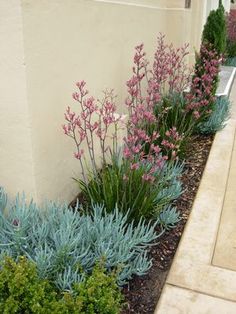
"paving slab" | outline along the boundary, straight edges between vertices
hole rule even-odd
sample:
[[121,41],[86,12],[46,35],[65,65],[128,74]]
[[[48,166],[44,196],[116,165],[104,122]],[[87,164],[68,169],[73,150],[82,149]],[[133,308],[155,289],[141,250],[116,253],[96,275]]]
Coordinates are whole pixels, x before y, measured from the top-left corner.
[[221,267],[230,269],[236,271],[236,139],[234,140],[234,146],[229,174],[228,182],[224,202],[222,214],[218,234],[212,264]]
[[236,304],[233,302],[216,298],[189,290],[184,289],[169,285],[166,285],[163,295],[155,312],[155,314],[161,314],[159,313],[168,314],[229,314],[236,314]]

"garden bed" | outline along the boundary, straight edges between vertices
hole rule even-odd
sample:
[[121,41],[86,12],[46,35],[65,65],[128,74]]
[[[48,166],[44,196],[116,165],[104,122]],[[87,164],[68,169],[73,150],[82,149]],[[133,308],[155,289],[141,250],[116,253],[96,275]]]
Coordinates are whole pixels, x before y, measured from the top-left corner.
[[139,314],[146,313],[152,314],[158,301],[176,251],[180,239],[189,215],[194,199],[196,195],[208,156],[213,140],[213,136],[198,136],[193,139],[187,152],[186,161],[182,178],[184,188],[184,192],[180,198],[176,201],[176,205],[181,214],[181,220],[175,229],[165,233],[158,245],[153,247],[149,253],[153,260],[153,265],[147,275],[142,277],[136,277],[130,281],[129,285],[124,288],[124,292],[127,304],[127,308],[123,310],[122,314],[135,313]]
[[[113,90],[105,90],[102,98],[96,100],[88,91],[84,80],[76,82],[76,91],[71,95],[80,109],[77,113],[69,105],[64,113],[65,123],[62,127],[65,135],[74,141],[75,147],[74,156],[78,161],[82,173],[77,180],[80,193],[70,206],[48,201],[43,209],[32,203],[28,204],[24,196],[17,196],[14,203],[8,204],[5,190],[0,187],[1,234],[0,268],[1,295],[5,298],[0,304],[0,310],[13,309],[38,313],[48,308],[48,313],[82,313],[106,314],[153,313],[160,297],[158,307],[162,303],[170,277],[179,273],[174,270],[180,249],[172,263],[180,238],[185,239],[198,201],[197,192],[202,190],[202,184],[198,189],[215,133],[223,129],[229,117],[229,94],[236,70],[231,67],[221,67],[225,32],[220,33],[222,45],[215,46],[207,37],[211,31],[211,18],[204,28],[203,41],[196,62],[193,77],[186,61],[189,53],[187,44],[175,49],[172,44],[165,44],[165,35],[159,34],[152,66],[146,57],[143,44],[136,46],[133,60],[132,75],[126,83],[127,95],[125,102],[127,110],[127,119],[117,111],[116,96]],[[194,226],[198,240],[200,234],[204,234],[204,241],[208,241],[207,228],[203,232],[199,225],[204,218],[200,217]],[[218,9],[218,14],[211,12],[211,16],[219,17],[221,24],[225,26],[224,10],[221,4]],[[184,258],[189,257],[195,271],[195,256],[191,259],[192,245],[187,242],[188,248],[184,252]],[[15,296],[9,287],[23,283],[22,294]],[[25,278],[15,281],[18,272],[23,266]],[[188,265],[184,265],[182,277],[190,278]],[[39,300],[31,302],[36,297],[41,285],[44,293]],[[183,235],[182,233],[192,208],[191,218]],[[205,213],[205,198],[199,208]],[[197,283],[202,285],[201,279],[197,278]],[[203,255],[200,247],[198,255]],[[16,304],[11,304],[16,297]],[[190,91],[185,92],[188,85]],[[32,277],[34,288],[32,292]]]

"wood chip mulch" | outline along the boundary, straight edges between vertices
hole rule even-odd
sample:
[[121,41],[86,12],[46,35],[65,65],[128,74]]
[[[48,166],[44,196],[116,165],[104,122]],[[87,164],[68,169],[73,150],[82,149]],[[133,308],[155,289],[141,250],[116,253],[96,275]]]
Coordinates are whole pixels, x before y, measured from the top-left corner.
[[186,160],[183,174],[181,179],[183,184],[184,192],[181,196],[174,204],[181,213],[181,220],[178,224],[175,229],[167,232],[163,235],[160,241],[156,246],[152,247],[149,253],[152,258],[153,265],[147,275],[140,277],[136,276],[130,281],[128,285],[123,288],[126,304],[122,314],[127,314],[131,313],[140,314],[153,314],[162,290],[176,250],[194,201],[209,153],[213,140],[213,136],[198,136],[193,139],[188,149],[186,156]]

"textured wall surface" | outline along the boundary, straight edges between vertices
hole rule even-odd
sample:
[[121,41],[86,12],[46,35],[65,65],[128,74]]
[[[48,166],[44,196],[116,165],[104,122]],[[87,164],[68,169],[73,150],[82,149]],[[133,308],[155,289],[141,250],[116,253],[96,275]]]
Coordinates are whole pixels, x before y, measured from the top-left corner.
[[[101,96],[101,92],[105,87],[114,88],[118,96],[118,113],[123,113],[125,109],[123,104],[126,93],[125,83],[131,74],[133,51],[134,46],[144,41],[147,52],[151,56],[154,50],[156,35],[160,32],[166,33],[168,39],[180,45],[188,39],[179,34],[187,34],[187,27],[184,22],[187,11],[163,10],[153,8],[92,1],[80,1],[76,0],[66,1],[35,1],[23,0],[24,39],[28,93],[33,128],[32,129],[33,151],[35,166],[35,178],[39,199],[48,198],[71,199],[78,189],[70,178],[79,175],[79,165],[73,158],[73,143],[62,134],[63,113],[65,108],[70,103],[75,110],[76,105],[70,97],[74,89],[74,82],[83,79],[87,81],[89,90],[97,97]],[[174,28],[170,27],[170,19]]]
[[0,5],[0,96],[0,185],[4,186],[11,196],[20,191],[24,190],[29,195],[35,196],[35,183],[33,171],[32,147],[31,138],[31,129],[27,98],[27,93],[25,69],[23,42],[23,35],[21,11],[21,4],[19,0],[13,0],[5,1],[1,0]]
[[6,186],[13,193],[23,190],[34,196],[40,201],[46,198],[64,200],[71,200],[78,190],[71,177],[79,177],[80,170],[78,163],[73,157],[73,143],[62,134],[63,112],[68,104],[75,110],[76,106],[71,97],[76,81],[83,79],[88,82],[88,88],[95,97],[100,97],[104,88],[115,88],[119,113],[125,113],[124,102],[126,94],[125,82],[130,78],[134,46],[144,41],[148,56],[153,56],[156,36],[159,32],[165,33],[167,40],[179,45],[190,41],[193,62],[194,48],[199,48],[201,31],[206,15],[208,0],[193,0],[191,9],[184,9],[184,1],[168,0],[168,9],[165,1],[152,0],[148,1],[140,0],[49,0],[12,0],[6,1],[0,0],[0,38],[1,42],[0,61],[1,92],[0,97],[1,118],[0,137],[0,155],[1,179],[0,184]]

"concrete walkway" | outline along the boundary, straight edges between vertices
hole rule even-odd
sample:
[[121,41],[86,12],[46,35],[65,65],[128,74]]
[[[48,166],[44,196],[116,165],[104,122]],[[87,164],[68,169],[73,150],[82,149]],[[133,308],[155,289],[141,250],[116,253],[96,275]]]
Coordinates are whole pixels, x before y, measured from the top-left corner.
[[231,118],[225,128],[216,134],[215,138],[199,189],[186,227],[176,254],[162,294],[154,314],[236,314],[236,134],[236,81],[235,79],[231,92],[230,98],[234,103]]

